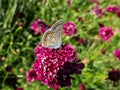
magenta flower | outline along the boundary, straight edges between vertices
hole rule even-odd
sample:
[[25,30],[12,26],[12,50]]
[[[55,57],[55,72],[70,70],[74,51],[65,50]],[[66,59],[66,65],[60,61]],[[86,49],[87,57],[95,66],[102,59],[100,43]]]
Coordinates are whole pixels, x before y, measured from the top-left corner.
[[102,48],[100,52],[102,52],[100,53],[104,55],[106,52],[107,51],[103,48],[103,50]]
[[12,72],[12,67],[10,66],[8,66],[5,68],[7,73],[8,71],[9,73]]
[[30,82],[37,81],[38,80],[38,76],[36,71],[34,69],[30,69],[26,74],[27,80]]
[[36,20],[35,20],[31,26],[30,28],[34,31],[35,34],[43,34],[49,27],[49,25],[48,25],[40,19]]
[[66,36],[70,36],[74,34],[77,34],[77,28],[74,22],[68,22],[66,23],[65,23],[63,28],[64,30],[64,32]]
[[89,0],[90,4],[94,4],[93,3],[99,4],[101,2],[98,0]]
[[120,10],[116,13],[119,18],[120,18]]
[[20,19],[18,18],[24,18],[25,16],[26,15],[22,12],[17,12],[16,14],[15,12],[14,18]]
[[71,0],[67,0],[68,6],[72,5],[71,4]]
[[120,49],[116,49],[118,50],[115,50],[114,55],[120,62]]
[[120,80],[120,71],[118,70],[111,70],[108,74],[109,81],[110,80],[116,82],[119,80]]
[[100,23],[99,22],[99,26],[100,28],[104,27],[104,24]]
[[108,6],[106,9],[107,12],[116,13],[119,11],[120,11],[120,7],[118,6]]
[[87,41],[83,38],[78,35],[79,36],[75,36],[71,38],[76,41],[77,45],[84,44],[84,45],[87,44]]
[[83,38],[79,38],[78,40],[78,44],[82,44],[86,42],[85,41]]
[[79,22],[84,20],[83,19],[81,16],[77,18]]
[[33,67],[36,72],[37,74],[38,72],[37,76],[41,82],[49,87],[53,87],[55,89],[53,90],[58,90],[59,86],[63,87],[68,86],[72,85],[71,84],[71,80],[74,79],[71,75],[76,74],[81,74],[83,67],[84,69],[84,64],[82,63],[77,63],[80,62],[80,61],[77,56],[77,52],[74,50],[76,49],[69,44],[63,45],[62,44],[61,48],[56,49],[46,48],[41,46],[43,45],[39,44],[35,49],[35,55],[37,60],[34,62]]
[[79,89],[80,90],[86,90],[86,88],[85,84],[80,84]]
[[93,14],[99,16],[97,17],[102,17],[103,16],[103,12],[102,8],[98,5],[97,5],[93,7],[92,6],[92,10]]
[[103,27],[101,27],[99,31],[99,35],[103,40],[107,41],[111,40],[110,39],[114,34],[113,29],[109,27],[105,26]]
[[15,90],[25,90],[21,87],[19,87]]
[[120,16],[120,6],[108,6],[106,9],[107,12],[110,12],[116,14],[119,18]]

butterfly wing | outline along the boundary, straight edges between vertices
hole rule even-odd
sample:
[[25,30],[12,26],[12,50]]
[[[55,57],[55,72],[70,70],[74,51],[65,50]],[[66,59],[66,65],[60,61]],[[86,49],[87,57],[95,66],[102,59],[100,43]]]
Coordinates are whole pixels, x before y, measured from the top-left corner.
[[42,46],[46,47],[55,48],[59,48],[60,47],[62,42],[61,43],[62,31],[63,24],[61,20],[58,20],[52,27],[45,32],[42,38]]
[[62,37],[63,28],[63,24],[62,20],[58,20],[51,28],[54,32],[55,30],[56,40],[57,40],[56,43],[57,41],[56,46],[60,47],[62,43],[62,39],[61,41]]

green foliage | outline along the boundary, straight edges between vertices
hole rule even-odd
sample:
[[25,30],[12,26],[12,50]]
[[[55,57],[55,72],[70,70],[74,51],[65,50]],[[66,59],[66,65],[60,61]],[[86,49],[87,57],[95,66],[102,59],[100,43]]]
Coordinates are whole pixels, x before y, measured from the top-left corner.
[[[87,60],[89,64],[86,64],[85,68],[80,76],[76,75],[73,76],[77,79],[72,81],[72,86],[68,88],[68,87],[64,88],[60,88],[60,90],[78,90],[80,83],[84,83],[86,86],[87,90],[120,90],[120,81],[118,87],[113,85],[113,83],[108,80],[108,73],[112,68],[116,69],[120,69],[120,62],[117,61],[113,55],[113,53],[116,49],[120,48],[120,36],[117,32],[115,35],[109,43],[101,40],[98,35],[99,26],[99,22],[107,26],[109,26],[113,28],[115,33],[119,28],[120,31],[120,22],[119,24],[120,19],[116,15],[110,14],[108,14],[100,18],[92,14],[91,9],[92,6],[95,6],[95,3],[93,4],[90,3],[89,0],[72,0],[71,6],[68,6],[67,1],[68,0],[0,0],[0,89],[5,90],[13,90],[13,88],[22,87],[26,90],[47,90],[48,88],[44,85],[39,82],[29,83],[27,82],[26,77],[26,73],[32,66],[32,64],[35,60],[34,52],[34,48],[39,44],[41,40],[41,36],[37,35],[36,36],[30,28],[30,26],[33,21],[39,18],[46,22],[46,23],[51,25],[57,20],[62,19],[64,23],[68,21],[72,21],[75,22],[78,28],[78,35],[83,38],[87,41],[87,44],[83,45],[85,44],[78,45],[76,40],[72,37],[68,38],[64,35],[62,42],[65,43],[71,43],[74,47],[75,45],[77,52],[78,50],[78,56],[83,60],[81,61]],[[120,1],[118,0],[100,0],[100,4],[103,9],[109,5],[115,5],[120,3]],[[8,66],[12,67],[12,72],[14,73],[9,73],[4,69]],[[100,51],[103,48],[107,49],[106,50],[106,54],[104,55],[101,54]],[[84,20],[79,22],[77,18],[80,16]],[[22,22],[23,26],[19,26],[18,23],[19,23]],[[22,15],[24,16],[19,16],[20,13],[24,14]],[[90,12],[86,13],[89,9]],[[77,9],[78,11],[74,10]],[[5,58],[5,60],[2,59]],[[51,90],[53,89],[48,89]]]

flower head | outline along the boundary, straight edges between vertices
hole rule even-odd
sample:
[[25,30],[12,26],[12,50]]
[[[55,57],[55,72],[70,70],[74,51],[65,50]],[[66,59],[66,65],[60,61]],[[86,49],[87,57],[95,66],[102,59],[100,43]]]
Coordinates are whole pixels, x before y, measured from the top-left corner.
[[100,52],[102,52],[100,53],[104,55],[106,52],[106,51],[103,47]]
[[14,18],[21,18],[25,17],[24,13],[22,12],[17,12],[16,14],[15,12]]
[[119,18],[120,16],[120,6],[108,6],[106,9],[107,12],[110,12],[116,14]]
[[92,10],[93,14],[99,16],[97,17],[102,17],[103,16],[103,12],[102,8],[98,5],[97,5],[93,7],[92,6]]
[[82,44],[86,42],[85,41],[83,38],[79,38],[78,40],[78,44]]
[[31,28],[34,32],[36,34],[43,34],[49,27],[49,25],[48,25],[43,21],[40,19],[36,20],[35,20],[31,26]]
[[120,10],[120,7],[118,6],[108,6],[106,9],[107,12],[116,13]]
[[17,90],[25,90],[21,87],[18,87]]
[[87,41],[83,38],[78,35],[79,36],[74,36],[71,38],[77,42],[77,45],[83,44],[84,45],[88,44],[87,43]]
[[104,27],[104,24],[100,23],[99,22],[99,26],[100,28]]
[[26,74],[27,80],[30,82],[38,80],[37,72],[33,69],[29,70]]
[[108,41],[106,40],[110,40],[110,39],[114,34],[113,29],[109,27],[105,26],[103,27],[101,27],[99,31],[99,35],[102,39]]
[[115,50],[114,55],[120,62],[120,49],[116,49],[118,50]]
[[120,10],[116,13],[119,18],[120,18]]
[[79,89],[80,90],[86,90],[86,88],[85,84],[80,84]]
[[65,23],[63,27],[65,35],[68,36],[70,36],[74,34],[77,34],[77,27],[74,22],[69,22]]
[[80,16],[77,18],[79,22],[84,20],[83,19],[81,16]]
[[111,70],[108,74],[108,78],[112,81],[116,82],[117,81],[120,79],[120,71],[118,70]]
[[34,63],[33,66],[34,70],[36,71],[37,75],[38,78],[41,82],[49,87],[54,87],[55,90],[58,90],[59,86],[63,87],[68,86],[72,85],[71,84],[71,79],[74,79],[69,75],[77,74],[81,74],[82,69],[84,68],[84,64],[82,63],[78,63],[80,62],[78,58],[77,57],[77,52],[76,52],[74,47],[73,47],[69,44],[63,45],[59,48],[57,49],[47,48],[43,47],[40,43],[35,49],[35,55],[37,59]]
[[23,26],[23,22],[21,21],[20,22],[19,21],[17,25],[19,26],[17,27],[22,27]]
[[71,0],[67,0],[67,3],[69,7],[71,4]]
[[99,4],[101,2],[98,0],[89,0],[90,4],[94,4],[93,3]]
[[11,66],[7,66],[6,69],[7,72],[12,72],[12,67]]
[[[81,74],[81,69],[85,68],[84,67],[84,64],[83,63],[77,64],[76,61],[71,61],[73,62],[69,61],[65,63],[63,67],[64,68],[61,68],[58,72],[56,77],[57,79],[57,84],[61,86],[61,87],[70,86],[71,84],[71,79],[75,79],[69,75],[76,74]],[[77,62],[79,62],[78,60]]]

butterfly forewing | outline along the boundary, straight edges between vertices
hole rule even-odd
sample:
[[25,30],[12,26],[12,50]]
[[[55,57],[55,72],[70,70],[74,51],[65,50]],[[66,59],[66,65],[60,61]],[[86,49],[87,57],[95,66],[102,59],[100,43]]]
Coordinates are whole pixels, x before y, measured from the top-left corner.
[[42,38],[42,46],[46,47],[55,48],[59,48],[60,47],[62,42],[61,43],[62,30],[63,24],[61,20],[58,21],[49,29],[45,32]]
[[54,33],[56,33],[50,30],[49,30],[47,31],[46,31],[42,39],[42,45],[45,47],[49,47],[47,46],[51,45],[52,41],[51,43],[53,36]]

